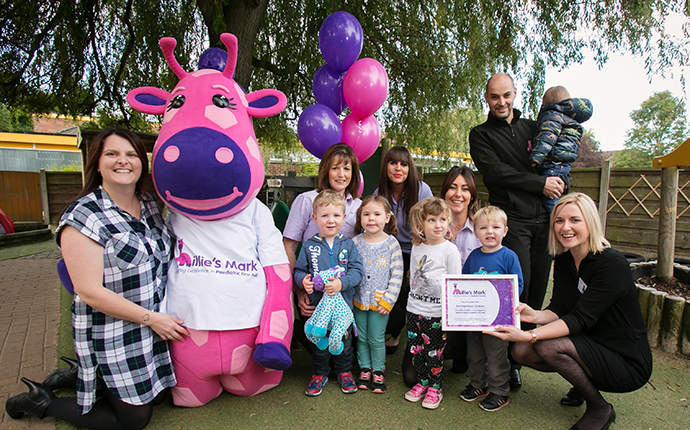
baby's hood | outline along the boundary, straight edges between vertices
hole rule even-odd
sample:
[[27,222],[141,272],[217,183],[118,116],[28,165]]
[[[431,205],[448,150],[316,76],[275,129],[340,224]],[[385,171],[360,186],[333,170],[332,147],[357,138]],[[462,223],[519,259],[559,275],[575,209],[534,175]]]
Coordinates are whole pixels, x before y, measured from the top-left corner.
[[578,122],[582,123],[590,119],[593,113],[593,107],[591,102],[589,99],[581,98],[569,98],[555,104],[544,106],[541,109],[540,116],[547,111],[556,111],[568,116]]

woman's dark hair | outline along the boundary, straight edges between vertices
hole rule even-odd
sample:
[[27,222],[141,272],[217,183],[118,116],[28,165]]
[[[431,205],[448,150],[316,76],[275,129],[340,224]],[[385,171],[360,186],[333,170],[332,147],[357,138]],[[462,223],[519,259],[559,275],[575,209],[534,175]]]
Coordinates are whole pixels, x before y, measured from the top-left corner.
[[441,189],[440,197],[445,200],[445,197],[451,186],[458,176],[462,176],[465,180],[468,186],[471,196],[471,200],[468,206],[468,216],[470,220],[473,220],[474,215],[478,209],[477,188],[474,174],[471,169],[465,166],[460,167],[458,166],[453,166],[444,177]]
[[82,190],[75,200],[89,194],[98,188],[102,183],[102,178],[101,174],[98,170],[100,158],[102,154],[105,141],[110,135],[115,135],[125,139],[133,146],[142,165],[141,175],[136,184],[135,189],[142,197],[145,187],[148,174],[148,161],[146,149],[141,139],[134,133],[126,129],[119,127],[113,127],[104,129],[98,134],[94,138],[89,148],[89,156],[84,170],[85,174],[85,182]]
[[411,155],[407,148],[400,146],[393,146],[386,154],[382,164],[378,187],[378,194],[384,197],[393,205],[392,191],[390,188],[390,180],[387,173],[388,165],[392,162],[403,162],[407,164],[409,168],[408,175],[404,185],[403,194],[404,194],[403,207],[404,211],[409,214],[409,210],[418,202],[419,186],[420,178]]
[[329,181],[329,171],[333,165],[345,164],[350,163],[352,170],[351,179],[346,191],[354,198],[359,198],[360,173],[358,161],[353,149],[345,143],[339,143],[333,145],[326,150],[319,165],[318,174],[317,190],[319,191],[332,188]]

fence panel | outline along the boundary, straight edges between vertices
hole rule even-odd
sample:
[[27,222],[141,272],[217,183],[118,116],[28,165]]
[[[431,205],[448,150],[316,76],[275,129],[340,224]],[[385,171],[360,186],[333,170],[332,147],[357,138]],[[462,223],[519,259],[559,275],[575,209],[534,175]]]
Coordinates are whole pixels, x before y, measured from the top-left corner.
[[[656,258],[659,222],[659,190],[661,179],[661,171],[657,169],[642,170],[638,169],[611,169],[607,210],[606,236],[614,247],[623,251],[641,254],[648,258]],[[679,174],[679,190],[676,225],[676,244],[675,254],[680,257],[690,257],[690,171],[680,169]],[[599,201],[601,168],[572,169],[571,191],[583,192],[591,197],[595,202]],[[433,173],[424,175],[424,181],[428,183],[435,195],[439,195],[445,173]],[[475,172],[480,205],[488,204],[488,193],[479,172]]]
[[[619,249],[644,255],[649,258],[656,257],[658,236],[660,170],[611,169],[607,210],[606,237]],[[32,172],[0,172],[0,206],[13,221],[43,221],[42,216],[39,175]],[[50,223],[56,225],[62,212],[81,190],[81,172],[46,172]],[[676,255],[690,258],[690,171],[680,169],[679,174],[678,207],[676,225]],[[573,169],[571,190],[586,193],[598,203],[601,169],[595,168]],[[435,195],[439,195],[444,176],[443,172],[424,175],[424,179],[430,186]],[[477,185],[480,205],[488,204],[488,193],[480,175],[477,171]],[[150,179],[146,190],[155,195]]]
[[0,207],[13,222],[42,222],[43,219],[42,214],[39,178],[38,173],[29,172],[0,171]]
[[60,217],[65,208],[73,201],[82,189],[82,177],[81,172],[46,172],[46,176],[50,222],[51,225],[56,226],[59,222]]

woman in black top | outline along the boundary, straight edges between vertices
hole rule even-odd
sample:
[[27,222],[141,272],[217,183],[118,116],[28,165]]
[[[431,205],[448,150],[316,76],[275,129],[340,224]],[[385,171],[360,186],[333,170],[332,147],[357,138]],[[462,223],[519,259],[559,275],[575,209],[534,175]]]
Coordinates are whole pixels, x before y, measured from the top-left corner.
[[652,371],[652,358],[634,284],[627,260],[622,254],[611,248],[603,233],[594,202],[585,194],[573,193],[559,199],[552,213],[549,246],[550,252],[555,255],[553,296],[550,304],[544,311],[537,311],[522,303],[516,309],[523,321],[540,325],[533,330],[523,331],[513,327],[499,327],[496,332],[489,333],[502,339],[516,342],[512,350],[513,359],[522,364],[544,372],[557,372],[572,384],[574,388],[560,401],[566,406],[579,406],[583,400],[587,402],[587,411],[571,429],[606,429],[615,419],[615,410],[601,395],[599,391],[618,392],[630,392],[640,388],[648,381]]

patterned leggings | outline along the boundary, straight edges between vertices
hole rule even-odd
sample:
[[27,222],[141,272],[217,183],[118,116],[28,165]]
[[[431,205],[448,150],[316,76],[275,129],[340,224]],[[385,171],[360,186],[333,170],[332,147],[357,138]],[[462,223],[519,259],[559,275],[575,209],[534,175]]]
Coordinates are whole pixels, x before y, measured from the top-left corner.
[[426,317],[407,312],[407,326],[409,342],[408,343],[412,357],[412,362],[417,374],[417,378],[418,382],[425,386],[430,386],[434,388],[441,388],[443,380],[443,355],[446,344],[446,335],[441,328],[441,317]]

